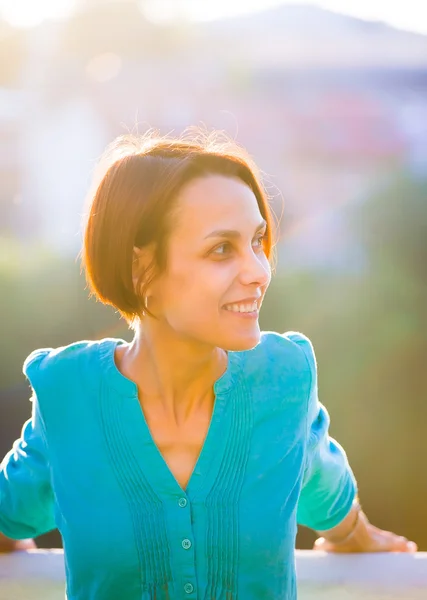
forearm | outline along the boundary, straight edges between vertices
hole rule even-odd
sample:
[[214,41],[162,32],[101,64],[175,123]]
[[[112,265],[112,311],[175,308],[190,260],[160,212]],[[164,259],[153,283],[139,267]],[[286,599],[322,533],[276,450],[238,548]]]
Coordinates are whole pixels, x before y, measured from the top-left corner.
[[0,553],[7,553],[19,550],[26,550],[38,548],[32,539],[20,540],[16,540],[9,538],[0,532]]
[[353,504],[351,509],[347,516],[336,526],[328,530],[322,531],[316,531],[319,535],[331,543],[338,544],[345,542],[354,537],[363,537],[367,531],[368,520],[361,509],[358,499],[356,499]]
[[314,545],[314,550],[319,550],[329,552],[345,553],[364,552],[417,552],[417,545],[413,542],[402,536],[397,535],[389,531],[384,531],[372,525],[358,505],[354,505],[348,515],[335,527],[325,531],[318,531],[321,537],[317,539]]

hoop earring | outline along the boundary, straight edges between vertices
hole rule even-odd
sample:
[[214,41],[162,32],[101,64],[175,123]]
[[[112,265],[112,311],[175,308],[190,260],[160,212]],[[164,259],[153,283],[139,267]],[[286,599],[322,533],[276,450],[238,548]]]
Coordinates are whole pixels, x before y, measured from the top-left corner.
[[143,296],[142,298],[142,302],[141,303],[143,308],[142,309],[142,316],[146,316],[148,308],[148,300],[147,296]]

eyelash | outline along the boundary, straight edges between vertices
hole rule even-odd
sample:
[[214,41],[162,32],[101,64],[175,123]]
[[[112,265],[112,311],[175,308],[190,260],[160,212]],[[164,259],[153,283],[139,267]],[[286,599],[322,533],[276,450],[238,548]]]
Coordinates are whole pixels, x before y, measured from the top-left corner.
[[[221,248],[227,247],[233,245],[229,242],[223,242],[223,243],[217,246],[209,253],[218,256],[225,256],[228,254],[226,253],[217,253],[216,251]],[[267,239],[267,235],[266,233],[256,237],[254,241],[259,242],[259,249],[263,249],[263,242]]]

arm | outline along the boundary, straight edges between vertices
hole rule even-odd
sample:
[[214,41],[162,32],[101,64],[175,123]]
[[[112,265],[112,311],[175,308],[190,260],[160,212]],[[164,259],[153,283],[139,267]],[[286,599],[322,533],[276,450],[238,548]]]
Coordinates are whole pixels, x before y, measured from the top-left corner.
[[357,484],[343,448],[329,436],[330,419],[326,408],[319,402],[317,384],[317,367],[314,352],[310,341],[300,334],[293,334],[292,339],[297,342],[305,354],[310,368],[312,382],[307,413],[307,432],[308,438],[306,463],[302,487],[298,507],[297,518],[298,522],[315,530],[321,537],[316,541],[314,549],[335,552],[365,552],[396,551],[413,552],[417,550],[417,545],[403,537],[377,528],[370,523],[361,509],[357,495]]
[[0,553],[9,553],[14,551],[27,550],[38,549],[33,539],[15,540],[7,537],[0,533]]
[[[13,448],[6,455],[0,465],[0,532],[9,538],[18,539],[25,539],[35,537],[56,528],[54,516],[54,498],[51,485],[50,474],[44,431],[44,427],[35,393],[32,398],[32,417],[24,424],[20,438],[13,444]],[[3,545],[7,544],[3,537]]]
[[347,459],[346,453],[339,443],[329,436],[330,417],[326,408],[319,402],[318,395],[316,360],[311,342],[304,336],[300,334],[292,334],[291,339],[297,343],[305,355],[311,377],[311,384],[307,407],[307,443],[305,467],[302,488],[298,504],[297,520],[299,524],[306,526],[312,529],[324,531],[334,528],[346,518],[352,510],[352,506],[357,494],[357,486],[356,481]]

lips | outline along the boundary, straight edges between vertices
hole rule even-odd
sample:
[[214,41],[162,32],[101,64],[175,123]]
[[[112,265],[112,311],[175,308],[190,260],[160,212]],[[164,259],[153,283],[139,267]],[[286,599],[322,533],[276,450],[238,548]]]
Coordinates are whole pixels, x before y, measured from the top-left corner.
[[258,302],[261,298],[261,296],[255,296],[253,297],[249,297],[232,302],[228,303],[227,302],[227,306],[235,304],[251,304],[255,302],[258,303]]

